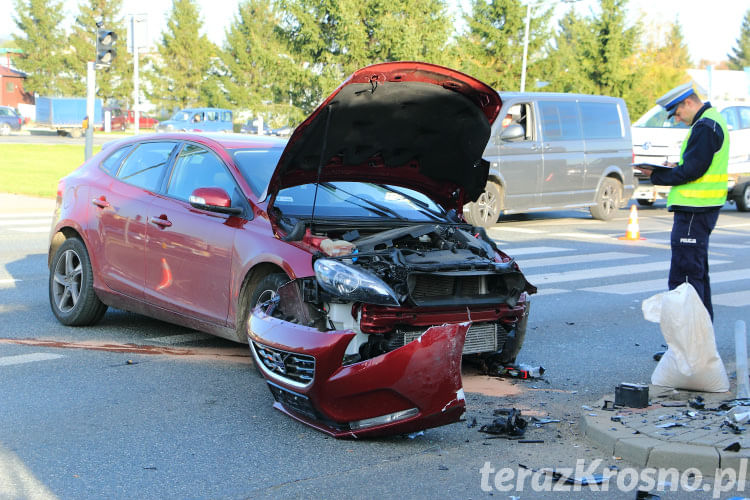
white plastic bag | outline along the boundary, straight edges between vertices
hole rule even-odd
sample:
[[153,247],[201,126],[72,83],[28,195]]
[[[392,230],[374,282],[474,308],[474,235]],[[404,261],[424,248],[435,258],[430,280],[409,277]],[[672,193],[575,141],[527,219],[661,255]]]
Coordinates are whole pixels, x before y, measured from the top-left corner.
[[707,392],[727,392],[729,388],[729,381],[723,364],[716,347],[713,327],[709,314],[694,288],[687,282],[673,290],[655,295],[643,301],[642,308],[645,320],[661,324],[660,328],[668,346],[667,350],[659,362],[651,377],[651,383],[655,385]]

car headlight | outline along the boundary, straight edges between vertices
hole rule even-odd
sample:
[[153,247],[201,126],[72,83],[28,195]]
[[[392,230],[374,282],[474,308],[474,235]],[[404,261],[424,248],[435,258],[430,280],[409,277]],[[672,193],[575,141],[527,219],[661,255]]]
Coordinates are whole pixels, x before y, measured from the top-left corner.
[[400,306],[399,301],[394,291],[384,282],[379,278],[367,272],[347,265],[339,261],[327,259],[318,259],[314,264],[316,278],[321,287],[330,294],[355,301],[388,306]]

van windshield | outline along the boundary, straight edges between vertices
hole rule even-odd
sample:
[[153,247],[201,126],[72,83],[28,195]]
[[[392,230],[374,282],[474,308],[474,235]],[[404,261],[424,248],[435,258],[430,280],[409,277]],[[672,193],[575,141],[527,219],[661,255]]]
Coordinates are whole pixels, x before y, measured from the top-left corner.
[[632,126],[638,128],[687,128],[687,125],[683,122],[676,122],[675,117],[669,118],[667,116],[667,111],[660,106],[655,106],[635,122],[634,122]]
[[187,112],[183,111],[179,111],[173,115],[171,119],[171,120],[178,121],[188,121],[190,118],[190,114]]

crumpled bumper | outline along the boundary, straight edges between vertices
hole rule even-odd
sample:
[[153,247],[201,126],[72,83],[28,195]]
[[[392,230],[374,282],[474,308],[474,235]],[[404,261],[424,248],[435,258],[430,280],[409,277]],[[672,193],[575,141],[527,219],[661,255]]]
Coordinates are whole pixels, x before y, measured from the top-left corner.
[[335,437],[359,437],[407,433],[456,422],[466,409],[461,378],[461,359],[465,338],[470,322],[429,327],[421,337],[399,348],[374,358],[347,366],[341,366],[345,351],[355,334],[349,330],[321,332],[317,329],[281,320],[267,314],[261,305],[251,313],[248,325],[248,340],[255,362],[266,379],[276,401],[274,407],[300,421]]

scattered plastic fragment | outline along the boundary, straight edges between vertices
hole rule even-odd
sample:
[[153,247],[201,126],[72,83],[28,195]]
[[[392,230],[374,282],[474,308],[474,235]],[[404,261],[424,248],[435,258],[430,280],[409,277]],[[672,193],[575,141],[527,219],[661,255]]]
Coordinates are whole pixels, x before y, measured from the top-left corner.
[[685,407],[687,406],[687,402],[683,401],[665,401],[661,403],[662,408],[663,407]]
[[511,437],[520,437],[524,435],[527,425],[526,419],[521,418],[521,412],[514,408],[509,410],[505,409],[495,410],[495,415],[501,415],[506,411],[508,416],[501,416],[493,420],[492,424],[480,426],[480,432]]
[[665,353],[665,351],[657,351],[653,356],[654,361],[660,361],[661,359]]
[[723,451],[727,451],[738,452],[741,448],[741,446],[739,442],[734,442],[723,449]]
[[559,423],[560,421],[559,419],[543,418],[536,417],[532,417],[533,422],[536,427],[540,427],[543,425],[550,423]]
[[530,444],[544,443],[544,440],[534,439],[522,439],[517,441],[519,442],[517,443]]
[[638,490],[636,494],[636,500],[649,499],[656,500],[660,500],[661,497],[659,495],[653,494],[647,491],[643,490]]
[[467,425],[468,428],[472,428],[476,426],[477,425],[477,421],[476,417],[472,417],[471,421],[468,422]]
[[449,468],[443,465],[439,465],[441,466],[438,466],[438,470],[442,470],[445,471],[449,470]]
[[581,408],[584,410],[588,411],[592,411],[594,409],[591,407],[586,405],[582,405]]
[[420,436],[424,436],[424,431],[420,431],[412,433],[406,435],[409,439],[413,439]]
[[689,406],[695,409],[701,410],[705,409],[705,405],[704,398],[699,395],[689,401]]
[[552,476],[556,480],[561,480],[567,484],[574,484],[586,486],[586,485],[601,484],[608,481],[611,478],[602,474],[593,474],[589,476],[583,476],[581,477],[573,475],[566,475],[553,469],[545,468],[539,470],[533,469],[519,463],[519,467],[529,470],[536,473],[541,473]]
[[677,422],[668,422],[670,423],[660,424],[655,427],[667,429],[668,428],[679,427],[683,427],[686,425],[685,424]]

